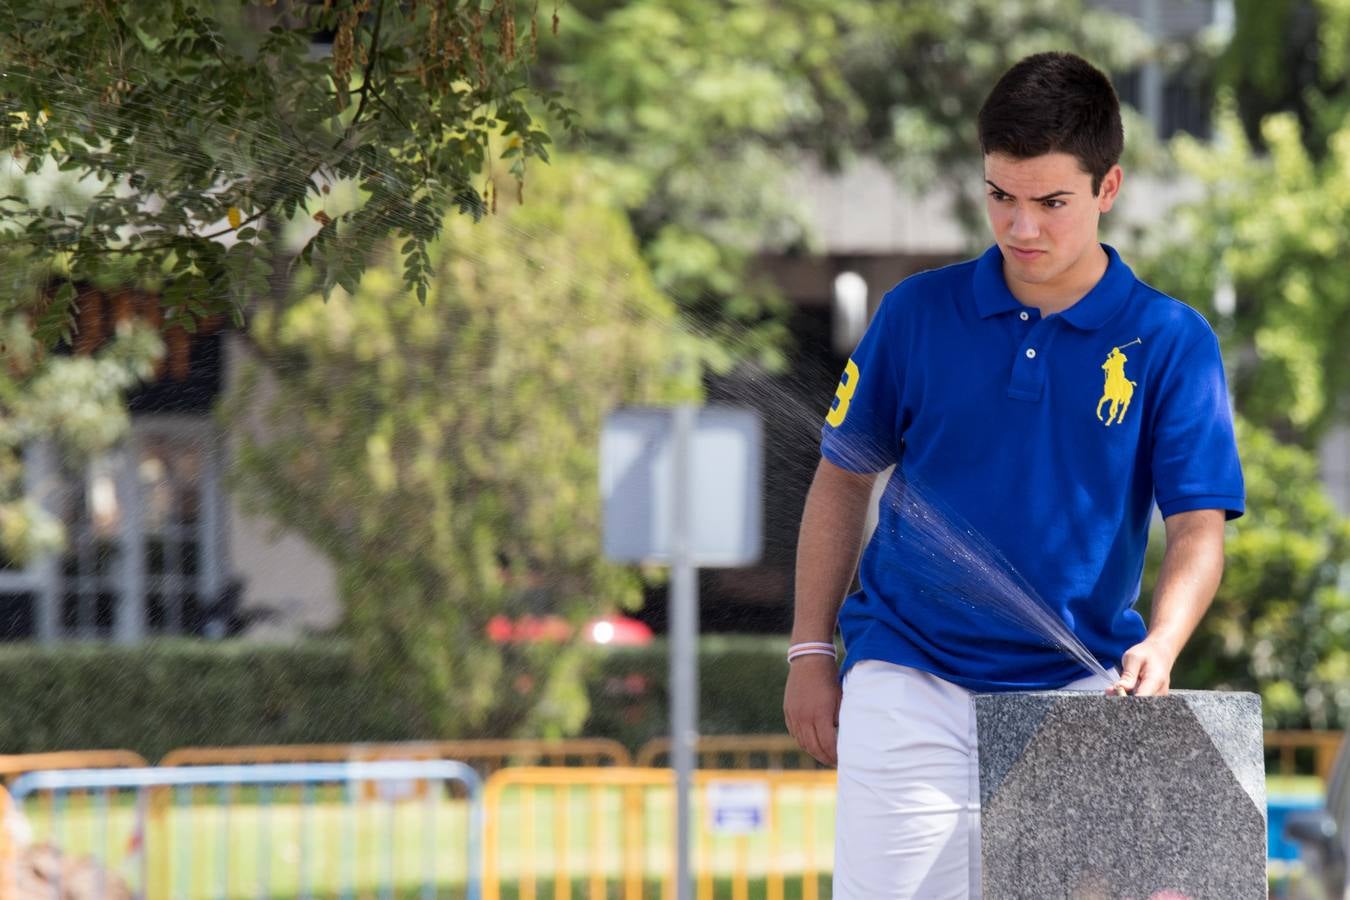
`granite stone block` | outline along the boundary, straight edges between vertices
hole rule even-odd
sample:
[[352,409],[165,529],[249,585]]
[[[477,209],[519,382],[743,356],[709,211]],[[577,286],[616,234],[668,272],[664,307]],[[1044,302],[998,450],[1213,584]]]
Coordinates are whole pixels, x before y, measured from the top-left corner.
[[982,887],[985,900],[1068,898],[1075,900],[1264,900],[1268,896],[1266,874],[1266,809],[1260,700],[1255,694],[1175,691],[1164,697],[1115,697],[1092,693],[1044,692],[977,695],[974,700],[979,742]]

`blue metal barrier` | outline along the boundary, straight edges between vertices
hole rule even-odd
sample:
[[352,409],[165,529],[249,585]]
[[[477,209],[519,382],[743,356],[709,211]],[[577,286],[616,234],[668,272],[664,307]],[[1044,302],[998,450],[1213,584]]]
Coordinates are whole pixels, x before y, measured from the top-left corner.
[[[78,845],[77,831],[84,836],[84,850],[114,868],[114,818],[131,827],[126,839],[138,897],[269,897],[279,892],[307,898],[317,893],[350,899],[374,889],[382,899],[406,895],[408,882],[420,885],[420,900],[436,899],[450,867],[439,850],[441,836],[462,830],[463,866],[451,875],[463,875],[465,900],[479,900],[481,878],[482,784],[474,770],[456,761],[428,760],[46,771],[24,774],[9,789],[16,807],[35,806],[34,815],[45,817],[50,840],[64,849]],[[448,818],[447,803],[467,807],[467,819],[460,830]],[[400,863],[416,865],[420,856],[417,878],[399,878]],[[462,785],[468,800],[447,800],[450,784]],[[89,795],[77,822],[71,800]],[[134,790],[131,809],[120,795]]]

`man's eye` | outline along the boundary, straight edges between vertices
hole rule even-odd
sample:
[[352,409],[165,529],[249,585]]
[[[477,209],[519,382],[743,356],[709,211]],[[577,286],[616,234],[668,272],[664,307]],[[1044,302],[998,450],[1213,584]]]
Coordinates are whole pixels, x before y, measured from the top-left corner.
[[1004,194],[999,192],[990,192],[990,197],[994,200],[1000,202],[1010,199],[1009,195]]
[[1044,205],[1050,209],[1058,209],[1065,205],[1065,201],[1058,199],[1051,199],[1044,201]]

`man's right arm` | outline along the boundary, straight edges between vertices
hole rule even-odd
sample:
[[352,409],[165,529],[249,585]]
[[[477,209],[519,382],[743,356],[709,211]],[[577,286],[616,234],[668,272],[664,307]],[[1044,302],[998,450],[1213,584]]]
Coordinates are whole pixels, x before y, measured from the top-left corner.
[[[862,545],[863,530],[876,475],[852,473],[821,458],[808,494],[799,534],[796,565],[794,619],[791,643],[815,641],[832,642],[839,608],[852,583]],[[841,698],[837,663],[828,656],[814,655],[798,658],[790,664],[783,707],[788,730],[802,747],[821,763],[837,765],[837,716]]]

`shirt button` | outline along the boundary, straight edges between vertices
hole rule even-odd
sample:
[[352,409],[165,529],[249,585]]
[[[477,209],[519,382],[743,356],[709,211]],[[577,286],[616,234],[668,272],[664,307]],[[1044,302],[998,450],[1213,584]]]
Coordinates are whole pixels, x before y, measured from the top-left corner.
[[1023,322],[1029,320],[1029,313],[1026,311],[1022,311],[1020,314],[1020,318]]
[[1026,357],[1029,359],[1034,359],[1036,356],[1036,350],[1033,348],[1028,348],[1025,352]]

